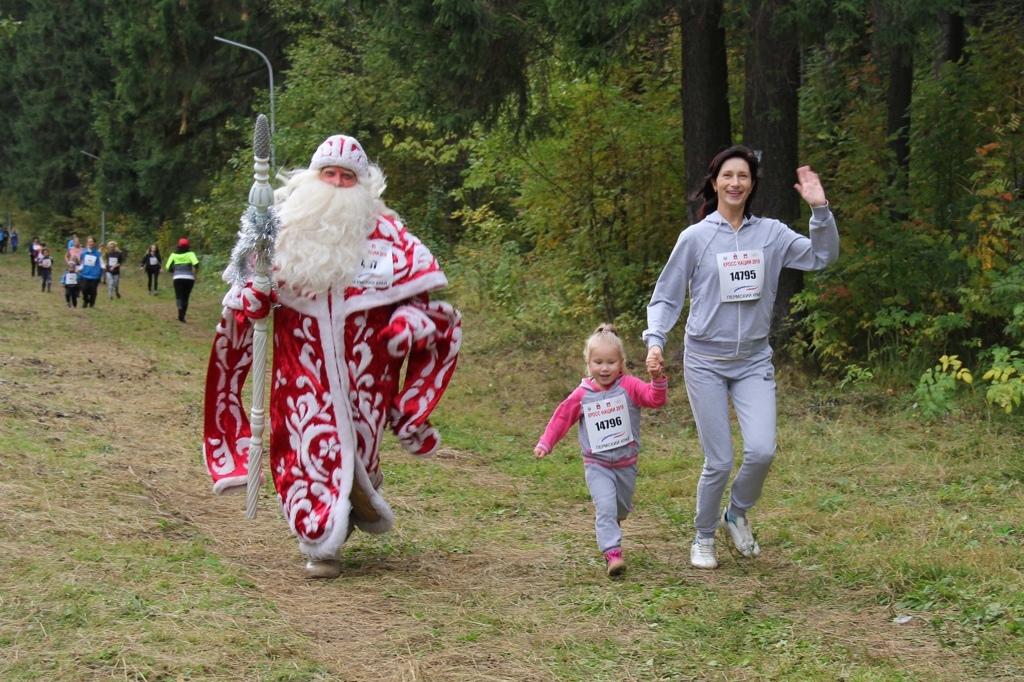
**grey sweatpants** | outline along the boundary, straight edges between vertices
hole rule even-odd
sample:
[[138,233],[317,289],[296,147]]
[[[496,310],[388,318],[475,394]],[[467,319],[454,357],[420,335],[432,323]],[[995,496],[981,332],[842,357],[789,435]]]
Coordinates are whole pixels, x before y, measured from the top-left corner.
[[638,469],[636,464],[621,468],[609,468],[594,464],[585,464],[585,478],[595,507],[595,529],[598,547],[601,552],[621,546],[621,532],[618,521],[624,520],[632,509],[632,501]]
[[108,288],[108,298],[114,298],[115,294],[120,298],[119,289],[119,283],[120,275],[111,273],[106,273]]
[[720,517],[721,500],[733,466],[732,442],[728,402],[730,397],[738,420],[743,443],[743,460],[731,487],[730,503],[744,512],[757,502],[776,450],[776,387],[771,349],[767,348],[748,358],[725,359],[710,357],[688,352],[684,352],[684,376],[688,397],[705,459],[697,490],[695,525],[699,537],[713,537]]

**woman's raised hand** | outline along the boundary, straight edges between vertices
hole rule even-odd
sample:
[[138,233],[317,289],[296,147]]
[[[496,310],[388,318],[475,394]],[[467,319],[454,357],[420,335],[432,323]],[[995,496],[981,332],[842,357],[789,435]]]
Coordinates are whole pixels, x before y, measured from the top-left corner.
[[805,201],[813,208],[827,205],[827,201],[824,189],[817,174],[808,166],[801,166],[796,171],[798,182],[793,186]]

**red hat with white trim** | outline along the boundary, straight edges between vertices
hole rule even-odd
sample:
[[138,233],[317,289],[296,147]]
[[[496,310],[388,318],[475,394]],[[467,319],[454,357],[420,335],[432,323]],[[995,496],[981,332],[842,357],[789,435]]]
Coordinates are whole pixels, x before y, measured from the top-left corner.
[[337,134],[326,139],[318,148],[311,158],[309,169],[316,170],[331,166],[336,166],[346,168],[356,173],[359,178],[365,178],[368,173],[368,160],[360,144],[355,138],[341,134]]

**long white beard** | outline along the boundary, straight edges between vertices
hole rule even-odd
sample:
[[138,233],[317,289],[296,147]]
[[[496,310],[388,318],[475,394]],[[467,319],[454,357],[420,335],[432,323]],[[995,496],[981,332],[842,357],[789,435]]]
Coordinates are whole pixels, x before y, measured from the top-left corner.
[[274,278],[281,284],[303,295],[323,294],[333,285],[348,286],[357,275],[367,247],[366,237],[371,233],[382,203],[361,184],[348,188],[338,188],[321,181],[315,171],[301,173],[290,180],[286,199],[276,207],[281,226],[276,239],[274,261]]

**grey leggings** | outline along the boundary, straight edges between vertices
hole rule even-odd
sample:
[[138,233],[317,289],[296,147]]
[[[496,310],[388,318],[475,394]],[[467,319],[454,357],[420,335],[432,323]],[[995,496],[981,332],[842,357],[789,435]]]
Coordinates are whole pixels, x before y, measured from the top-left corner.
[[743,460],[731,486],[730,502],[736,509],[746,511],[758,501],[776,450],[776,387],[770,347],[747,358],[725,359],[704,356],[688,352],[684,353],[684,376],[688,397],[705,459],[697,490],[695,525],[699,537],[713,537],[721,512],[721,502],[733,465],[732,439],[729,418],[729,401],[731,397],[743,441]]
[[632,509],[632,501],[638,468],[634,465],[621,468],[609,468],[594,464],[585,464],[585,477],[595,508],[595,529],[599,550],[603,552],[621,545],[621,532],[618,521],[624,520]]

